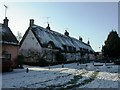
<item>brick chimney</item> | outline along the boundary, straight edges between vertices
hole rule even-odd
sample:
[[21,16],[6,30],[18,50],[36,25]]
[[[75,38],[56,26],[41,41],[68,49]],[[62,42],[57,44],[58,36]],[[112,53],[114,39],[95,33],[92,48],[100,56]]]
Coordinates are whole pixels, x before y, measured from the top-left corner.
[[6,16],[5,19],[3,21],[3,25],[6,27],[8,27],[8,21],[9,21]]
[[34,19],[30,19],[29,27],[30,26],[31,27],[34,23]]

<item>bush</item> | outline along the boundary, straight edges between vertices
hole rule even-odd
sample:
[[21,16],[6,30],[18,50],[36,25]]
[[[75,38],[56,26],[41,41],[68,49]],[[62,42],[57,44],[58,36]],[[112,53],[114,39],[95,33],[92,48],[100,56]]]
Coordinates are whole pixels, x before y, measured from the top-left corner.
[[39,66],[45,66],[49,65],[49,61],[48,63],[45,59],[41,58],[38,58],[37,61],[39,62],[37,62]]
[[56,54],[56,61],[59,63],[64,63],[68,60],[64,57],[64,55],[59,52],[57,53]]
[[120,59],[116,59],[115,61],[114,59],[114,63],[117,65],[120,65]]
[[24,58],[24,56],[22,55],[18,55],[17,61],[18,65],[18,68],[23,68]]

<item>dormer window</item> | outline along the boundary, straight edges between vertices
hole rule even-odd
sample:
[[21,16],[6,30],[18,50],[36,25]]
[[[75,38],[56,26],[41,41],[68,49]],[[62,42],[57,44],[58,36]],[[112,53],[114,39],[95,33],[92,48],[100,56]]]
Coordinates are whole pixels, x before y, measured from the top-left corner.
[[64,51],[67,51],[67,46],[65,45],[63,45]]
[[51,44],[48,44],[48,48],[51,49],[53,48]]
[[80,51],[82,51],[82,48],[80,48]]
[[72,51],[72,47],[70,45],[69,47],[69,51]]
[[76,51],[76,49],[77,48],[73,47],[73,51]]
[[54,43],[51,41],[47,44],[47,48],[52,49],[56,48],[55,47]]

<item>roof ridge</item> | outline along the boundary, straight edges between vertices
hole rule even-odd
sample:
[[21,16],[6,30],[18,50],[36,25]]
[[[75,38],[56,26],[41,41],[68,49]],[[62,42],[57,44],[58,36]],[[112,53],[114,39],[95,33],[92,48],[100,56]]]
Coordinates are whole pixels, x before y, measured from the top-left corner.
[[49,30],[41,26],[34,24],[33,27],[33,29],[35,25],[36,26],[42,28],[41,30],[44,30],[49,32],[53,32],[52,35],[54,33],[55,36],[56,34],[66,38],[74,39],[78,41],[81,41],[76,38],[70,36],[66,36],[63,34],[53,30]]

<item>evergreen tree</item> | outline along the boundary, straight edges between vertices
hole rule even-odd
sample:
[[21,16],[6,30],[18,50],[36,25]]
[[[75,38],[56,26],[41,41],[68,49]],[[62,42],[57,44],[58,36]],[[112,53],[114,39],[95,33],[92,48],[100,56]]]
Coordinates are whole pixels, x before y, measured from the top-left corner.
[[104,56],[110,58],[119,58],[120,56],[120,39],[116,31],[111,31],[108,36],[106,42],[105,40],[105,45],[103,46],[102,51]]

